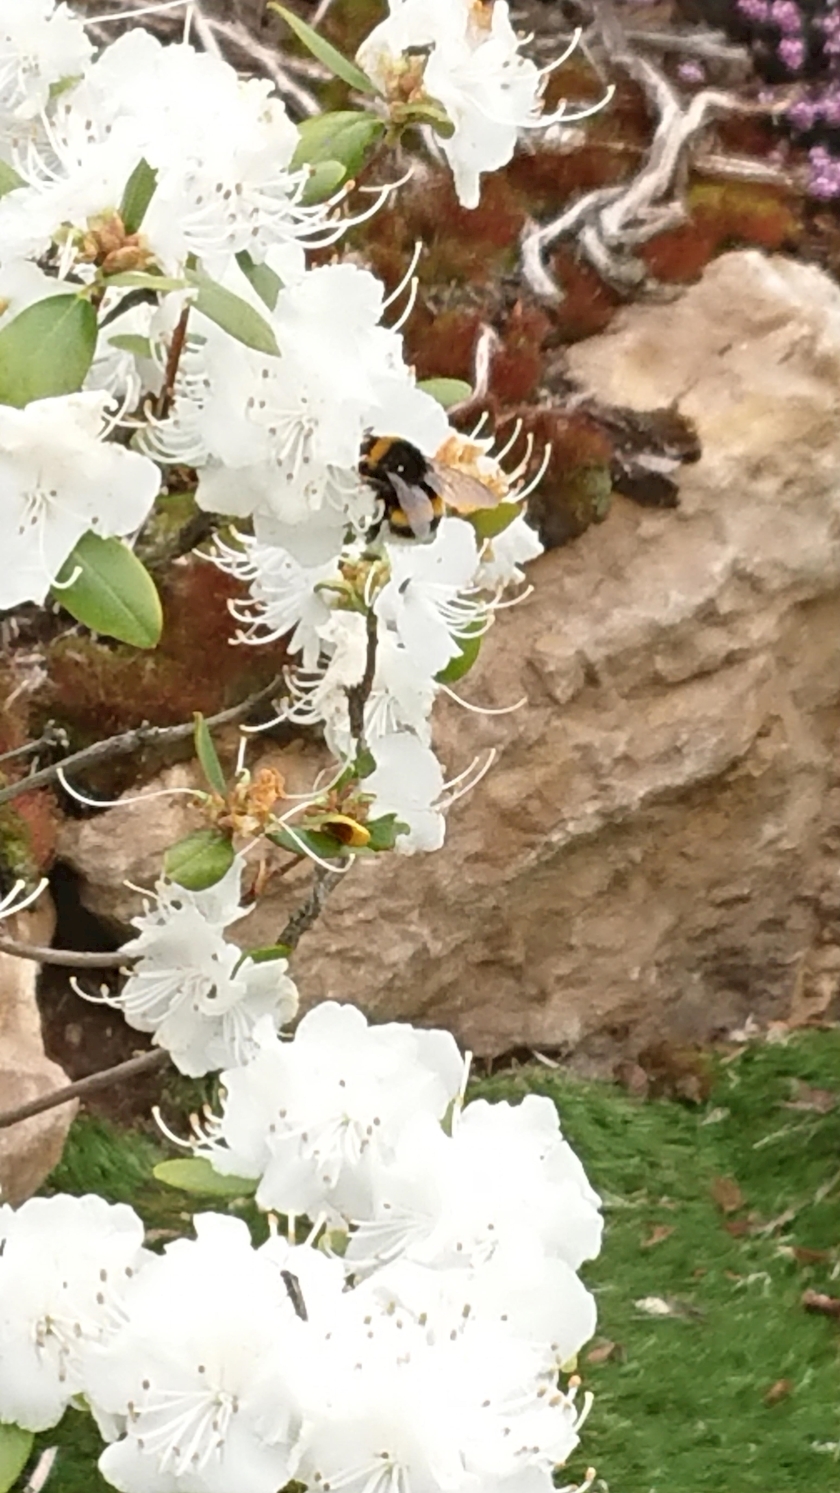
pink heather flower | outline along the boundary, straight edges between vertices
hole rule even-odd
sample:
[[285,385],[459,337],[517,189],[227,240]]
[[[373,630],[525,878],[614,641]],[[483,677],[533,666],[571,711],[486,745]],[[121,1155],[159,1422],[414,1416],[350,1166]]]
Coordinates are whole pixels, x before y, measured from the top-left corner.
[[687,84],[700,85],[704,83],[706,78],[706,71],[700,62],[694,59],[689,59],[680,63],[676,71],[681,81]]
[[778,45],[778,55],[780,59],[789,70],[796,71],[802,67],[805,57],[805,44],[800,38],[787,36]]
[[745,18],[757,24],[764,24],[768,22],[770,13],[770,6],[767,0],[737,0],[737,7]]
[[769,17],[773,24],[786,33],[801,33],[803,20],[802,13],[795,0],[772,0],[769,10]]

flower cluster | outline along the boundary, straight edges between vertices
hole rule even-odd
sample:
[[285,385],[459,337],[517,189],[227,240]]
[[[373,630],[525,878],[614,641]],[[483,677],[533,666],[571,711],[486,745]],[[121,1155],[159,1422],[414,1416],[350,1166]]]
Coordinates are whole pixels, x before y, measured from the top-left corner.
[[533,1095],[518,1105],[461,1102],[463,1065],[451,1036],[395,1023],[371,1029],[356,1008],[325,1003],[303,1019],[293,1042],[279,1043],[269,1020],[260,1027],[258,1056],[223,1076],[225,1103],[214,1140],[195,1143],[215,1164],[259,1180],[261,1205],[313,1220],[305,1244],[275,1234],[256,1249],[243,1221],[212,1213],[195,1217],[196,1240],[178,1239],[157,1256],[143,1249],[142,1227],[131,1209],[92,1197],[40,1199],[0,1213],[0,1418],[34,1430],[54,1425],[69,1402],[83,1396],[107,1444],[98,1466],[123,1493],[222,1493],[233,1484],[252,1493],[275,1493],[292,1480],[310,1490],[341,1487],[352,1493],[473,1493],[551,1493],[554,1472],[576,1448],[582,1415],[574,1376],[560,1387],[595,1325],[595,1303],[576,1273],[600,1248],[600,1203],[560,1130],[553,1103]]
[[[285,637],[292,660],[281,717],[319,728],[342,766],[369,748],[375,762],[365,787],[369,816],[397,814],[403,853],[441,845],[444,807],[481,771],[475,762],[448,782],[431,749],[430,716],[435,696],[470,664],[505,587],[522,583],[521,565],[541,549],[522,512],[531,453],[508,475],[487,440],[459,435],[433,393],[417,385],[388,307],[414,295],[413,264],[392,297],[369,270],[350,262],[308,267],[307,250],[337,243],[350,225],[382,205],[387,185],[352,215],[342,189],[318,200],[304,135],[266,81],[240,79],[224,60],[187,44],[166,45],[137,27],[95,53],[78,18],[41,0],[25,28],[20,0],[0,0],[0,309],[0,337],[44,339],[44,364],[32,398],[0,401],[0,473],[12,559],[0,581],[0,607],[45,601],[51,589],[71,612],[76,580],[88,577],[87,539],[133,541],[151,513],[165,472],[194,470],[196,502],[222,530],[207,557],[242,582],[246,594],[232,605],[242,643]],[[419,70],[417,88],[446,113],[446,150],[464,202],[477,203],[479,174],[510,159],[519,129],[539,121],[540,71],[521,55],[505,1],[449,0],[442,7],[395,0],[390,17],[373,31],[358,56],[391,106],[397,74]],[[388,502],[360,468],[361,453],[377,436],[404,442],[429,472],[424,486],[411,485],[392,467],[393,490],[422,511],[393,526]],[[491,527],[450,502],[434,463],[472,482],[479,506],[497,506]],[[371,670],[369,615],[375,656],[360,730],[347,701]],[[46,346],[60,338],[68,368],[47,365]]]
[[795,138],[808,145],[809,191],[813,197],[828,200],[840,196],[840,160],[836,153],[835,134],[840,118],[840,11],[835,0],[819,0],[814,6],[798,0],[735,0],[740,31],[745,25],[760,72],[774,81],[792,74],[804,84],[784,110],[785,122]]

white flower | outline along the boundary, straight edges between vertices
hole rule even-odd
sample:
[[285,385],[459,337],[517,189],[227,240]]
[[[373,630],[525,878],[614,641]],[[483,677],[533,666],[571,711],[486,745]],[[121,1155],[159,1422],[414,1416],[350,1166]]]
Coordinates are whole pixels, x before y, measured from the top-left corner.
[[306,1414],[298,1475],[312,1487],[325,1483],[355,1493],[376,1492],[471,1493],[501,1485],[513,1490],[551,1490],[550,1470],[568,1456],[576,1444],[577,1417],[572,1398],[557,1391],[552,1370],[546,1370],[542,1354],[492,1323],[475,1320],[469,1298],[441,1276],[428,1271],[424,1281],[408,1281],[408,1303],[403,1290],[406,1280],[376,1278],[344,1295],[317,1383],[302,1385]]
[[579,1160],[561,1135],[556,1109],[548,1098],[529,1094],[519,1106],[478,1100],[464,1107],[450,1137],[421,1117],[404,1131],[396,1150],[396,1160],[373,1167],[372,1183],[375,1201],[373,1219],[360,1225],[347,1250],[347,1261],[387,1261],[402,1253],[415,1262],[443,1267],[473,1267],[491,1259],[501,1247],[522,1251],[537,1246],[547,1258],[563,1260],[572,1271],[599,1252],[602,1228],[599,1200],[589,1184]]
[[115,1325],[130,1280],[143,1261],[143,1223],[128,1205],[110,1205],[94,1194],[78,1198],[62,1195],[26,1201],[16,1212],[4,1208],[0,1220],[0,1422],[10,1421],[30,1430],[42,1430],[57,1423],[73,1395],[86,1391],[86,1362],[91,1345],[102,1341]]
[[72,14],[64,4],[56,6],[53,0],[4,0],[0,9],[0,112],[24,120],[34,119],[47,105],[51,86],[82,74],[89,63],[93,50],[86,36],[82,19]]
[[32,402],[22,409],[0,406],[0,525],[5,563],[0,584],[0,608],[11,608],[25,601],[43,602],[70,552],[89,528],[101,536],[127,535],[140,526],[148,514],[160,485],[160,474],[152,460],[101,440],[107,395],[85,392]]
[[323,585],[339,578],[336,562],[306,568],[287,550],[278,546],[262,544],[245,536],[239,536],[240,548],[234,548],[217,539],[213,558],[218,567],[249,585],[250,596],[246,601],[233,600],[229,604],[230,613],[245,630],[239,636],[244,641],[261,643],[288,636],[288,652],[301,654],[304,669],[316,668],[321,650],[321,632],[332,616]]
[[390,580],[377,596],[373,609],[382,623],[393,630],[409,656],[411,664],[428,677],[433,677],[461,652],[458,639],[487,629],[491,619],[489,603],[473,593],[479,561],[475,535],[471,525],[459,518],[443,518],[431,544],[388,542],[386,546],[391,569]]
[[134,920],[140,935],[123,946],[123,952],[136,963],[115,1003],[122,1009],[128,1024],[141,1031],[154,1032],[154,1044],[166,1048],[180,1071],[195,1076],[243,1062],[256,1051],[253,1033],[256,1022],[267,1015],[276,1030],[294,1016],[297,1008],[297,988],[286,973],[288,966],[283,958],[254,964],[223,936],[223,930],[248,911],[239,905],[239,889],[244,860],[238,855],[224,878],[206,891],[190,892],[173,883],[159,882],[155,894],[156,905]]
[[195,1217],[196,1241],[178,1240],[146,1265],[128,1292],[124,1327],[90,1362],[88,1390],[97,1412],[124,1417],[125,1435],[106,1449],[98,1462],[104,1477],[125,1493],[250,1493],[276,1493],[292,1476],[299,1420],[294,1391],[295,1358],[303,1331],[278,1268],[267,1254],[253,1249],[246,1224],[230,1217],[208,1214]]
[[[356,55],[359,63],[386,97],[399,99],[406,90],[412,98],[419,92],[442,105],[455,131],[439,142],[451,167],[459,200],[469,209],[478,206],[480,174],[504,166],[513,155],[519,129],[538,123],[542,76],[535,64],[519,55],[520,42],[511,25],[507,0],[389,0],[390,16],[371,32]],[[429,50],[423,67],[422,50]]]
[[326,204],[308,208],[300,203],[308,172],[290,168],[299,134],[266,80],[240,81],[234,69],[220,58],[180,45],[165,46],[138,27],[105,48],[76,87],[64,91],[54,104],[48,124],[48,139],[39,153],[36,143],[11,155],[26,185],[0,203],[0,230],[9,252],[42,254],[59,231],[66,246],[62,260],[65,271],[75,260],[75,243],[91,218],[114,212],[133,171],[142,159],[158,174],[155,189],[141,226],[144,241],[166,273],[181,273],[190,254],[216,279],[228,270],[236,253],[246,249],[261,262],[270,248],[289,279],[303,271],[305,242],[332,242],[338,235]]
[[[359,684],[364,674],[367,656],[367,622],[360,612],[336,609],[319,631],[320,648],[326,660],[318,668],[305,666],[289,674],[290,700],[283,717],[303,725],[321,725],[328,748],[341,761],[349,759],[354,747],[349,718],[348,690]],[[423,676],[393,633],[379,630],[373,684],[364,709],[365,740],[375,753],[380,739],[404,728],[414,732],[423,744],[427,746],[431,736],[430,716],[437,688],[433,680]]]
[[521,583],[526,578],[521,566],[543,554],[543,546],[535,530],[528,522],[524,514],[520,514],[498,535],[486,543],[481,555],[481,560],[475,583],[482,588],[494,592]]
[[389,1157],[402,1130],[418,1112],[439,1122],[459,1090],[463,1066],[454,1038],[442,1031],[423,1031],[399,1022],[370,1027],[358,1008],[329,1001],[318,1005],[302,1019],[291,1042],[280,1042],[262,1027],[260,1054],[247,1065],[221,1075],[225,1093],[223,1112],[206,1153],[217,1170],[248,1176],[262,1175],[256,1198],[262,1207],[314,1216],[328,1210],[345,1218],[363,1216],[368,1205],[368,1177],[372,1157]]
[[398,836],[395,848],[403,854],[439,849],[444,842],[445,822],[439,802],[445,786],[443,770],[431,749],[408,730],[380,737],[373,748],[377,768],[364,781],[364,791],[374,796],[369,815],[373,818],[393,813],[409,826],[409,833]]
[[[164,459],[189,460],[200,468],[197,502],[209,510],[253,519],[258,540],[293,548],[275,526],[302,527],[331,513],[332,555],[337,553],[347,524],[363,525],[372,515],[372,496],[359,480],[357,465],[365,431],[376,429],[403,436],[431,453],[449,431],[445,415],[435,400],[416,387],[403,359],[400,337],[379,325],[384,309],[383,286],[374,276],[350,263],[317,268],[280,291],[272,314],[263,306],[260,313],[270,322],[282,355],[273,357],[253,352],[197,318],[204,341],[190,350],[171,417],[154,433],[154,448]],[[294,550],[301,563],[316,563]]]

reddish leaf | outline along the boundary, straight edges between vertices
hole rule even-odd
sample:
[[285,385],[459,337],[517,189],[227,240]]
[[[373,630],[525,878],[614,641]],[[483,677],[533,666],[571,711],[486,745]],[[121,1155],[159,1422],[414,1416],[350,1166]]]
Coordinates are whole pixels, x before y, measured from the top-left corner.
[[802,1293],[801,1302],[806,1311],[840,1318],[840,1299],[808,1289]]
[[817,1264],[827,1262],[832,1258],[831,1251],[827,1250],[794,1246],[792,1253],[797,1264],[804,1265]]
[[649,1235],[641,1244],[641,1248],[648,1249],[662,1242],[670,1236],[674,1231],[674,1227],[666,1224],[656,1224],[652,1229]]
[[736,1211],[744,1206],[744,1199],[740,1187],[734,1179],[725,1177],[718,1177],[713,1180],[710,1190],[713,1200],[723,1213],[728,1214]]
[[766,1392],[763,1398],[766,1405],[771,1406],[788,1397],[794,1388],[793,1380],[783,1378],[776,1381]]

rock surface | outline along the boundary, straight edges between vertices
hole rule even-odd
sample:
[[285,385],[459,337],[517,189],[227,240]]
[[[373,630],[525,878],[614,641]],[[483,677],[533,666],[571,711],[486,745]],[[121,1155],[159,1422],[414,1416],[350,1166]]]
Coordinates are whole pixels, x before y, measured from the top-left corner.
[[[37,964],[0,952],[0,1111],[10,1110],[65,1086],[67,1078],[60,1066],[45,1057],[36,997]],[[0,1201],[17,1205],[33,1194],[59,1160],[67,1134],[79,1103],[75,1101],[0,1130]],[[53,918],[51,907],[43,896],[35,909],[4,925],[4,931],[24,941],[39,943],[50,942]]]
[[[448,1026],[480,1055],[523,1045],[570,1052],[597,1066],[658,1037],[699,1041],[754,1016],[761,1020],[826,1007],[840,980],[840,369],[840,291],[818,269],[754,252],[724,255],[677,304],[628,308],[606,334],[571,349],[569,367],[581,383],[606,400],[648,409],[676,400],[699,429],[705,455],[684,474],[678,512],[643,511],[618,498],[607,523],[533,565],[534,595],[501,617],[463,691],[472,702],[500,708],[527,694],[527,706],[511,715],[475,716],[444,700],[437,721],[438,747],[452,774],[491,745],[499,759],[477,789],[453,807],[446,849],[436,855],[362,863],[332,895],[320,924],[301,942],[295,968],[306,1005],[329,996],[356,1000],[373,1014]],[[148,849],[122,807],[94,820],[66,825],[61,853],[90,880],[85,895],[95,909],[126,917],[119,879],[147,876]],[[240,941],[255,945],[276,937],[306,878],[286,878],[239,930]],[[104,845],[111,847],[107,877],[100,863]]]

